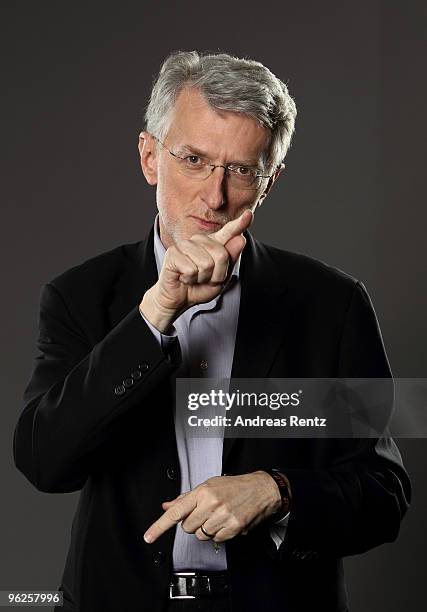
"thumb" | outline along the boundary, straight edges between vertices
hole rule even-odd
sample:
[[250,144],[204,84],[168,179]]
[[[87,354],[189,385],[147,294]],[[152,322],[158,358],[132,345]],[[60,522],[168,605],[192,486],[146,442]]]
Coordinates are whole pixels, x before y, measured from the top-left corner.
[[162,507],[166,507],[166,506],[170,507],[172,505],[178,500],[185,496],[189,492],[185,492],[179,495],[175,498],[173,500],[162,502]]
[[172,505],[173,505],[176,500],[171,501],[162,502],[162,504],[161,504],[163,509],[167,509]]

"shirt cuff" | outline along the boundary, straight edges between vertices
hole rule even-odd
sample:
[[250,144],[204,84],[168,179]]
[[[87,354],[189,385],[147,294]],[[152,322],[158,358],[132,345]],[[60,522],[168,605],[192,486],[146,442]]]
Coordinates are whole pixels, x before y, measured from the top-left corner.
[[159,331],[155,326],[150,323],[142,313],[140,309],[139,311],[141,316],[157,340],[162,349],[167,352],[170,347],[172,343],[177,337],[177,332],[173,324],[170,328],[172,334],[165,334]]
[[285,516],[278,520],[273,523],[274,525],[281,526],[287,526],[289,521],[290,516],[290,512],[288,512]]
[[277,549],[278,549],[283,542],[286,534],[290,513],[289,513],[284,517],[275,523],[270,526],[270,535],[273,540],[275,544]]

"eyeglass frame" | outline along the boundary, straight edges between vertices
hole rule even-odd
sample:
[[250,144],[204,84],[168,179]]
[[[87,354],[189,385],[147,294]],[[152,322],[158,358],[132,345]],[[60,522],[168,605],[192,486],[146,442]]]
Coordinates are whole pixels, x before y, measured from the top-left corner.
[[[225,176],[227,176],[227,172],[234,172],[230,168],[238,165],[234,164],[228,164],[227,166],[220,164],[214,164],[208,163],[204,165],[212,168],[211,173],[212,174],[215,169],[219,167],[224,168],[225,172]],[[152,134],[152,137],[168,151],[170,155],[177,159],[181,160],[185,160],[190,154],[183,157],[178,155],[172,151],[158,138]],[[272,179],[275,173],[271,175],[265,175],[259,174],[254,177],[254,182],[257,178],[268,179]],[[260,186],[254,188],[250,186],[246,189],[252,189],[256,190],[261,188],[261,184]],[[203,179],[198,179],[202,181],[207,180],[210,175],[208,175]],[[239,164],[238,167],[248,167],[243,164]],[[284,164],[280,164],[277,169],[284,167]],[[192,154],[198,157],[203,157],[202,155]]]

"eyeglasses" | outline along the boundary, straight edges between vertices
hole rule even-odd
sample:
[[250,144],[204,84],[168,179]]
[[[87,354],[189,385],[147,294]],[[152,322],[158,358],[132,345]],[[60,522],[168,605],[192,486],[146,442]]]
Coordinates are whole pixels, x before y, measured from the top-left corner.
[[236,164],[220,165],[212,164],[208,158],[195,154],[190,153],[184,156],[178,155],[172,151],[162,142],[157,137],[153,136],[174,158],[178,163],[178,170],[181,174],[197,180],[206,180],[216,168],[224,168],[225,174],[228,178],[231,186],[240,189],[258,190],[261,186],[264,180],[272,177],[272,175],[263,175],[261,169]]

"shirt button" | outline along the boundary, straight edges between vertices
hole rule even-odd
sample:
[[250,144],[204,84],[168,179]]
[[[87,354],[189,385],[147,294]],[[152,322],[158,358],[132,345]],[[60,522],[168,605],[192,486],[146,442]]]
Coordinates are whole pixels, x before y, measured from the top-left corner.
[[126,390],[124,386],[123,385],[119,385],[115,387],[114,392],[116,395],[120,395],[124,394]]
[[176,475],[175,471],[173,467],[168,467],[166,471],[167,476],[170,480],[174,480],[176,476]]
[[208,362],[206,360],[202,360],[200,363],[200,368],[202,371],[206,371],[208,368]]
[[160,565],[164,560],[164,556],[162,552],[161,551],[157,551],[153,553],[152,558],[153,556],[153,561],[156,566]]

